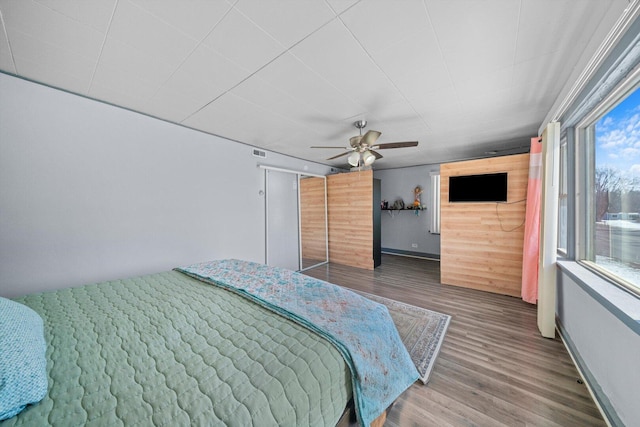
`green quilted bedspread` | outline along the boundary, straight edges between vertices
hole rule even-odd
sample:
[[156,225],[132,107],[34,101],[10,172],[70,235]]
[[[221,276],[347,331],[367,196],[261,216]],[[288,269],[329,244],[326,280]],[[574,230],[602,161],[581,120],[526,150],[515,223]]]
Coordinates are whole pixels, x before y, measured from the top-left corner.
[[172,271],[135,278],[31,295],[17,299],[43,316],[47,346],[48,392],[44,400],[1,425],[6,426],[154,425],[159,426],[197,425],[270,426],[335,425],[351,397],[349,371],[341,355],[330,343],[304,328],[228,291]]

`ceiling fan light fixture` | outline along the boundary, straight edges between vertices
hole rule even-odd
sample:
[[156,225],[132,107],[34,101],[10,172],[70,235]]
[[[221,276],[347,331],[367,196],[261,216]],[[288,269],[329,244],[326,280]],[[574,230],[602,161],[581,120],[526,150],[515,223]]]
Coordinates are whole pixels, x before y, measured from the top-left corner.
[[[349,145],[343,153],[330,157],[325,160],[333,160],[348,155],[347,161],[350,166],[357,168],[363,166],[370,166],[377,160],[383,157],[377,150],[384,149],[414,147],[418,145],[418,141],[395,142],[378,144],[376,143],[382,132],[370,130],[363,135],[362,130],[368,123],[364,120],[359,120],[354,122],[354,126],[359,130],[359,135],[349,138]],[[339,149],[343,147],[325,146],[313,146],[310,148],[337,148]]]
[[359,153],[356,151],[353,152],[353,153],[349,155],[348,159],[347,159],[349,164],[354,167],[356,167],[359,165],[360,159],[360,153]]
[[364,151],[366,152],[362,153],[362,160],[365,166],[369,166],[372,164],[373,164],[376,159],[375,155],[374,155],[369,151]]

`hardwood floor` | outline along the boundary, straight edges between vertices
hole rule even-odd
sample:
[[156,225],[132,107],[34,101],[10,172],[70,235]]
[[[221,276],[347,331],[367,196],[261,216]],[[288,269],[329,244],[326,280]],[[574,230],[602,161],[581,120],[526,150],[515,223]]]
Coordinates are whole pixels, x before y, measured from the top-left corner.
[[308,275],[350,288],[360,290],[451,315],[452,319],[429,382],[426,386],[416,383],[401,395],[388,413],[386,426],[607,426],[584,385],[578,381],[579,375],[560,339],[547,339],[540,336],[536,324],[536,307],[517,298],[440,284],[439,262],[383,254],[382,265],[373,271],[332,264],[305,271]]

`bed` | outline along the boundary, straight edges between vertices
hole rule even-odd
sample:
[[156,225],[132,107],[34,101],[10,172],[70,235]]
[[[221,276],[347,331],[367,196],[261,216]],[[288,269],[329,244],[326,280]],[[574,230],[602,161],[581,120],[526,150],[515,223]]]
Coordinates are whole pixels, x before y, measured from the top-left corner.
[[[366,413],[370,402],[359,398],[362,393],[361,376],[367,377],[341,345],[299,319],[273,308],[268,299],[215,277],[200,277],[192,271],[181,269],[127,279],[25,296],[14,300],[36,312],[42,319],[44,330],[47,390],[43,399],[3,422],[3,426],[60,425],[327,425],[336,425],[350,402],[354,400],[361,425],[368,425],[374,418]],[[293,272],[235,260],[224,260],[222,267],[236,281],[266,283],[253,269],[261,269],[283,282],[299,281],[317,287],[321,281]],[[416,379],[407,368],[404,384],[394,384],[393,399]],[[270,281],[267,288],[272,297],[283,299],[282,291],[274,292]]]

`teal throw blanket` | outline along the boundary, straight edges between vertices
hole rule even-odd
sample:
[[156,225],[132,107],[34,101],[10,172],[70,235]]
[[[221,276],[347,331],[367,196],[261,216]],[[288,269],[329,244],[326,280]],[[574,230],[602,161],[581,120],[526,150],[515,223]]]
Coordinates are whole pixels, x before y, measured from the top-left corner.
[[403,392],[420,376],[401,340],[386,307],[341,287],[285,269],[239,260],[219,260],[175,269],[205,282],[217,285],[243,296],[310,329],[330,341],[341,352],[351,371],[354,399],[359,423],[366,427],[387,408]]

